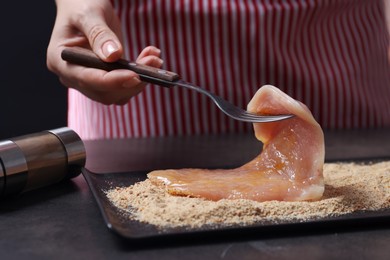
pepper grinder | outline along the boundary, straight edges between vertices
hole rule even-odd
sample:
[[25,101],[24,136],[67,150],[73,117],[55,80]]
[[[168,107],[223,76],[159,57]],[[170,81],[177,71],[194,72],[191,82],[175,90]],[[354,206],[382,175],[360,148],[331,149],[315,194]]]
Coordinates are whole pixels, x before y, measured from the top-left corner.
[[81,173],[81,168],[85,165],[86,157],[85,147],[80,137],[70,128],[65,127],[56,129],[49,130],[0,141],[0,198],[10,197],[28,191],[50,185],[68,179],[75,177]]

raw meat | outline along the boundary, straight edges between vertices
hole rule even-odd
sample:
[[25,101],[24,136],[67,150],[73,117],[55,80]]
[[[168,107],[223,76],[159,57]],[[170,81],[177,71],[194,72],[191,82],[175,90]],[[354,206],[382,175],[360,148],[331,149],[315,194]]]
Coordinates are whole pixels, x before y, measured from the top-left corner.
[[263,150],[255,159],[236,169],[220,169],[216,170],[200,169],[159,170],[148,173],[148,177],[155,185],[164,185],[169,193],[175,195],[205,198],[209,200],[232,199],[248,199],[258,201],[267,201],[271,200],[290,201],[319,200],[324,192],[324,184],[322,175],[324,160],[324,142],[323,131],[306,106],[290,97],[277,88],[267,84],[259,89],[248,105],[247,110],[254,113],[266,115],[287,114],[295,114],[293,118],[282,121],[269,123],[254,123],[254,130],[256,138],[263,143]]

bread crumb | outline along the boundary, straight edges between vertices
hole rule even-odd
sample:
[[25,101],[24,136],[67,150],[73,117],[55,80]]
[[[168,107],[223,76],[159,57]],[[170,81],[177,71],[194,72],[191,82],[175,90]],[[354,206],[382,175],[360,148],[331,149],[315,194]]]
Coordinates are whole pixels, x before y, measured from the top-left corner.
[[375,211],[390,208],[390,161],[375,163],[364,164],[352,163],[325,163],[324,168],[325,191],[321,200],[308,202],[290,202],[278,201],[258,202],[244,199],[232,200],[209,201],[204,199],[174,196],[167,193],[164,188],[153,185],[148,179],[128,187],[114,188],[105,192],[108,199],[131,219],[154,225],[160,228],[178,227],[199,228],[206,226],[229,226],[238,225],[243,226],[258,223],[273,223],[293,221],[303,221],[341,215],[358,211]]

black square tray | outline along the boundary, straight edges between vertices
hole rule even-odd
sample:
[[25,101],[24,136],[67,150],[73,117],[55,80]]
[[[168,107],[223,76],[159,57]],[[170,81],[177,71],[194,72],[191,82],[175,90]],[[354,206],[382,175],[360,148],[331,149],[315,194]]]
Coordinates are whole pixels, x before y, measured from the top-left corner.
[[298,231],[301,235],[304,231],[317,232],[328,232],[332,230],[358,229],[380,225],[390,225],[390,208],[379,211],[371,211],[357,212],[335,217],[330,217],[301,222],[267,223],[257,223],[252,225],[246,226],[212,227],[212,226],[195,229],[189,229],[180,227],[176,228],[172,228],[160,229],[150,224],[143,223],[130,219],[109,201],[105,194],[106,191],[114,187],[120,187],[129,186],[137,182],[145,180],[148,172],[144,171],[117,173],[94,173],[84,168],[82,172],[96,200],[105,222],[108,228],[116,234],[123,238],[132,240],[167,239],[174,238],[176,239],[202,237],[232,237],[243,236],[251,234],[271,234],[290,235]]

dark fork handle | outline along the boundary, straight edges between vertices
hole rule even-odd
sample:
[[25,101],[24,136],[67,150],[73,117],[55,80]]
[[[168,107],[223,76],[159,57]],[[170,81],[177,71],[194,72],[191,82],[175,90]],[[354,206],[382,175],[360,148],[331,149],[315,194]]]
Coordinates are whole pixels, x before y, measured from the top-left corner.
[[68,62],[79,65],[92,68],[101,69],[106,71],[110,71],[118,69],[127,69],[136,72],[139,76],[142,81],[155,84],[160,85],[167,87],[174,85],[175,84],[168,84],[171,82],[173,83],[181,78],[179,75],[173,72],[140,64],[122,59],[115,62],[105,62],[100,59],[97,55],[90,50],[84,48],[78,47],[67,47],[62,51],[61,55],[62,59]]

